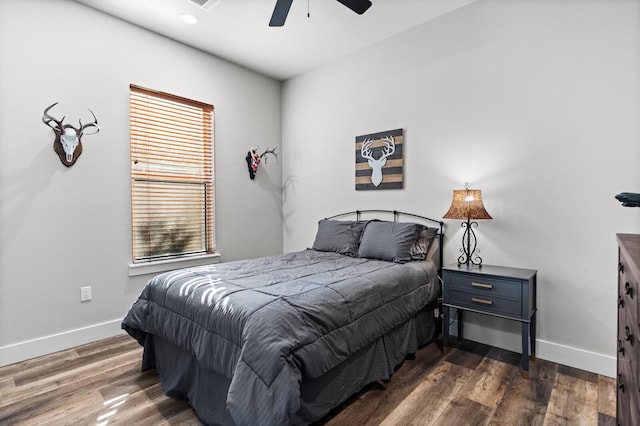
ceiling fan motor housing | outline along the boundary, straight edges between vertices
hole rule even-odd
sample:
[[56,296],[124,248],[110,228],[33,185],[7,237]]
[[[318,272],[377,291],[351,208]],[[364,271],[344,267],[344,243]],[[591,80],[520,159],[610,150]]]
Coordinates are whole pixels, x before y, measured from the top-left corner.
[[[278,27],[283,26],[285,22],[292,4],[293,0],[277,0],[275,6],[269,25],[273,27]],[[336,0],[358,14],[362,14],[371,7],[372,3],[368,0]],[[198,0],[191,0],[196,1]]]

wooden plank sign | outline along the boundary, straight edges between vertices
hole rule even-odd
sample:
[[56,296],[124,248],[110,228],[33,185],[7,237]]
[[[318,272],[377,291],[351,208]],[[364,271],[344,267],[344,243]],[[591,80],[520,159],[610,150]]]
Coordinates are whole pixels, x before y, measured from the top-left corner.
[[355,140],[355,190],[403,189],[403,129],[396,129],[387,131],[358,136]]

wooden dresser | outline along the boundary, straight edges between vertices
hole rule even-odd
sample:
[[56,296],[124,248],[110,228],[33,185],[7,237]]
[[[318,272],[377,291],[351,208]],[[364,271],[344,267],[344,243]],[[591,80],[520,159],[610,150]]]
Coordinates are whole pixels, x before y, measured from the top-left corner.
[[617,234],[619,250],[618,285],[617,368],[617,424],[623,426],[640,425],[640,334],[639,313],[640,307],[638,290],[640,289],[640,235]]

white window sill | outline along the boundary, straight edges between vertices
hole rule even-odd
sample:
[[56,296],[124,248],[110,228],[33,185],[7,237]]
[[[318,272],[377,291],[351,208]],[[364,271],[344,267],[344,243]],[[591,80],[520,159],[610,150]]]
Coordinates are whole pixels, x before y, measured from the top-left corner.
[[210,254],[188,257],[150,262],[146,263],[132,264],[129,265],[129,276],[136,276],[148,274],[152,274],[188,267],[198,266],[215,263],[219,263],[221,256],[219,252]]

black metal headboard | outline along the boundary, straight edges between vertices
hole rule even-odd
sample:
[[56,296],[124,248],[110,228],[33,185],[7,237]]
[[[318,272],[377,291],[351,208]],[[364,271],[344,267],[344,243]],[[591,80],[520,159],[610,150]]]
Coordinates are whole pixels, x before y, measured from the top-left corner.
[[393,214],[393,222],[397,222],[401,215],[420,219],[429,222],[437,223],[439,227],[438,237],[439,245],[438,251],[439,257],[438,274],[440,277],[443,264],[443,240],[444,236],[443,232],[444,228],[444,222],[427,217],[411,213],[403,212],[395,210],[385,210],[373,209],[369,210],[358,210],[337,214],[324,219],[332,219],[355,215],[357,221],[361,221],[361,213],[376,213]]

